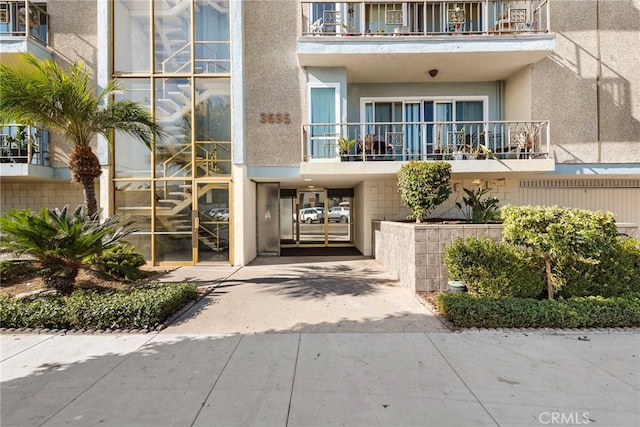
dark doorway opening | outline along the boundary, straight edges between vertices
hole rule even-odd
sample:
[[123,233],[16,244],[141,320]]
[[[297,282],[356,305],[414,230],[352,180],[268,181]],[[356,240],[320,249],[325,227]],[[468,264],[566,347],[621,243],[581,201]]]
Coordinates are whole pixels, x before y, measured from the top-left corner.
[[280,251],[280,256],[362,256],[362,253],[356,247],[282,247]]

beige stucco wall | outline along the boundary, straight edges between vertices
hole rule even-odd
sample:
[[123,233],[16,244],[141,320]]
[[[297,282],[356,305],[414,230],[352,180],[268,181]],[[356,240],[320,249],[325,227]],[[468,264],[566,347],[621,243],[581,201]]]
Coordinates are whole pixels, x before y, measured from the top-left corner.
[[[504,87],[504,109],[505,115],[504,119],[510,121],[522,121],[531,120],[531,67],[527,66],[518,72],[509,77],[505,82]],[[541,118],[535,118],[538,120]]]
[[[50,23],[51,45],[54,51],[53,60],[64,66],[78,61],[83,62],[88,70],[95,76],[97,53],[97,1],[75,0],[48,0],[47,9],[50,16]],[[55,167],[68,167],[68,157],[73,147],[67,141],[53,134],[51,137],[49,154],[51,165]]]
[[232,223],[233,245],[233,258],[232,263],[235,265],[245,265],[255,258],[257,253],[257,248],[256,201],[256,183],[246,177],[246,167],[236,166],[233,169],[233,196],[232,205],[233,219]]
[[[533,117],[552,120],[551,130],[552,156],[557,162],[580,163],[609,162],[622,163],[640,162],[640,58],[631,46],[636,46],[640,29],[640,9],[631,0],[607,1],[585,0],[581,1],[550,2],[552,31],[556,33],[556,51],[546,59],[534,66],[532,78],[533,98],[532,109]],[[599,24],[597,22],[598,2],[599,6]],[[600,29],[599,38],[596,30],[599,25]]]
[[[295,166],[301,161],[301,124],[303,120],[302,105],[304,101],[302,91],[305,86],[304,71],[298,65],[296,42],[300,16],[298,2],[288,0],[280,1],[268,1],[257,0],[244,2],[244,53],[245,135],[246,163],[250,166]],[[260,123],[261,113],[269,114],[288,113],[290,118],[290,124]]]
[[600,126],[603,141],[602,162],[640,162],[640,56],[637,50],[640,31],[640,3],[636,0],[628,1],[600,1],[600,44],[602,63],[601,72],[600,109],[601,113]]
[[[4,215],[8,211],[14,209],[22,209],[29,208],[33,210],[38,210],[42,208],[61,208],[68,204],[70,209],[74,209],[78,206],[83,204],[83,198],[82,189],[78,186],[67,181],[61,182],[27,182],[19,183],[2,181],[0,184],[0,214]],[[100,188],[96,185],[96,192]]]

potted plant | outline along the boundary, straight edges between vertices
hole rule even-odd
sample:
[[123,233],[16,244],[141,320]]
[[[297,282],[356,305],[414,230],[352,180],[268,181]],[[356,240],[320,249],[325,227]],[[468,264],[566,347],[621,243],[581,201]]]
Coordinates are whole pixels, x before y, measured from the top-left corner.
[[31,155],[37,153],[37,146],[34,139],[26,126],[18,126],[15,135],[5,135],[3,143],[3,153],[8,150],[9,153],[12,158],[14,163],[27,163],[29,155],[29,149],[31,149]]
[[355,139],[351,139],[351,140],[347,137],[341,137],[338,141],[338,146],[340,157],[342,161],[348,160],[351,153],[351,149],[355,146]]
[[477,160],[481,160],[491,158],[496,158],[490,148],[483,144],[479,144],[475,147],[473,147],[473,158]]

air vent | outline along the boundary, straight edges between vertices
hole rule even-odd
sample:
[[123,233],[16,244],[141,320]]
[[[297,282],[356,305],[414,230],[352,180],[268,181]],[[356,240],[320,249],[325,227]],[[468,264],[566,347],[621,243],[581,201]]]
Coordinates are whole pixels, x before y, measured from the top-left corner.
[[640,180],[636,179],[619,179],[609,180],[595,179],[591,180],[583,179],[570,179],[566,180],[528,180],[520,181],[519,188],[640,188]]

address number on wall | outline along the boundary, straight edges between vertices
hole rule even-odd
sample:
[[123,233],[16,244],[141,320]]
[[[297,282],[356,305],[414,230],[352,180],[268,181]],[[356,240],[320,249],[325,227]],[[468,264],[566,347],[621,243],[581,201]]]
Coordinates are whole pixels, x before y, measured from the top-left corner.
[[290,124],[290,113],[260,113],[260,123],[265,124]]

